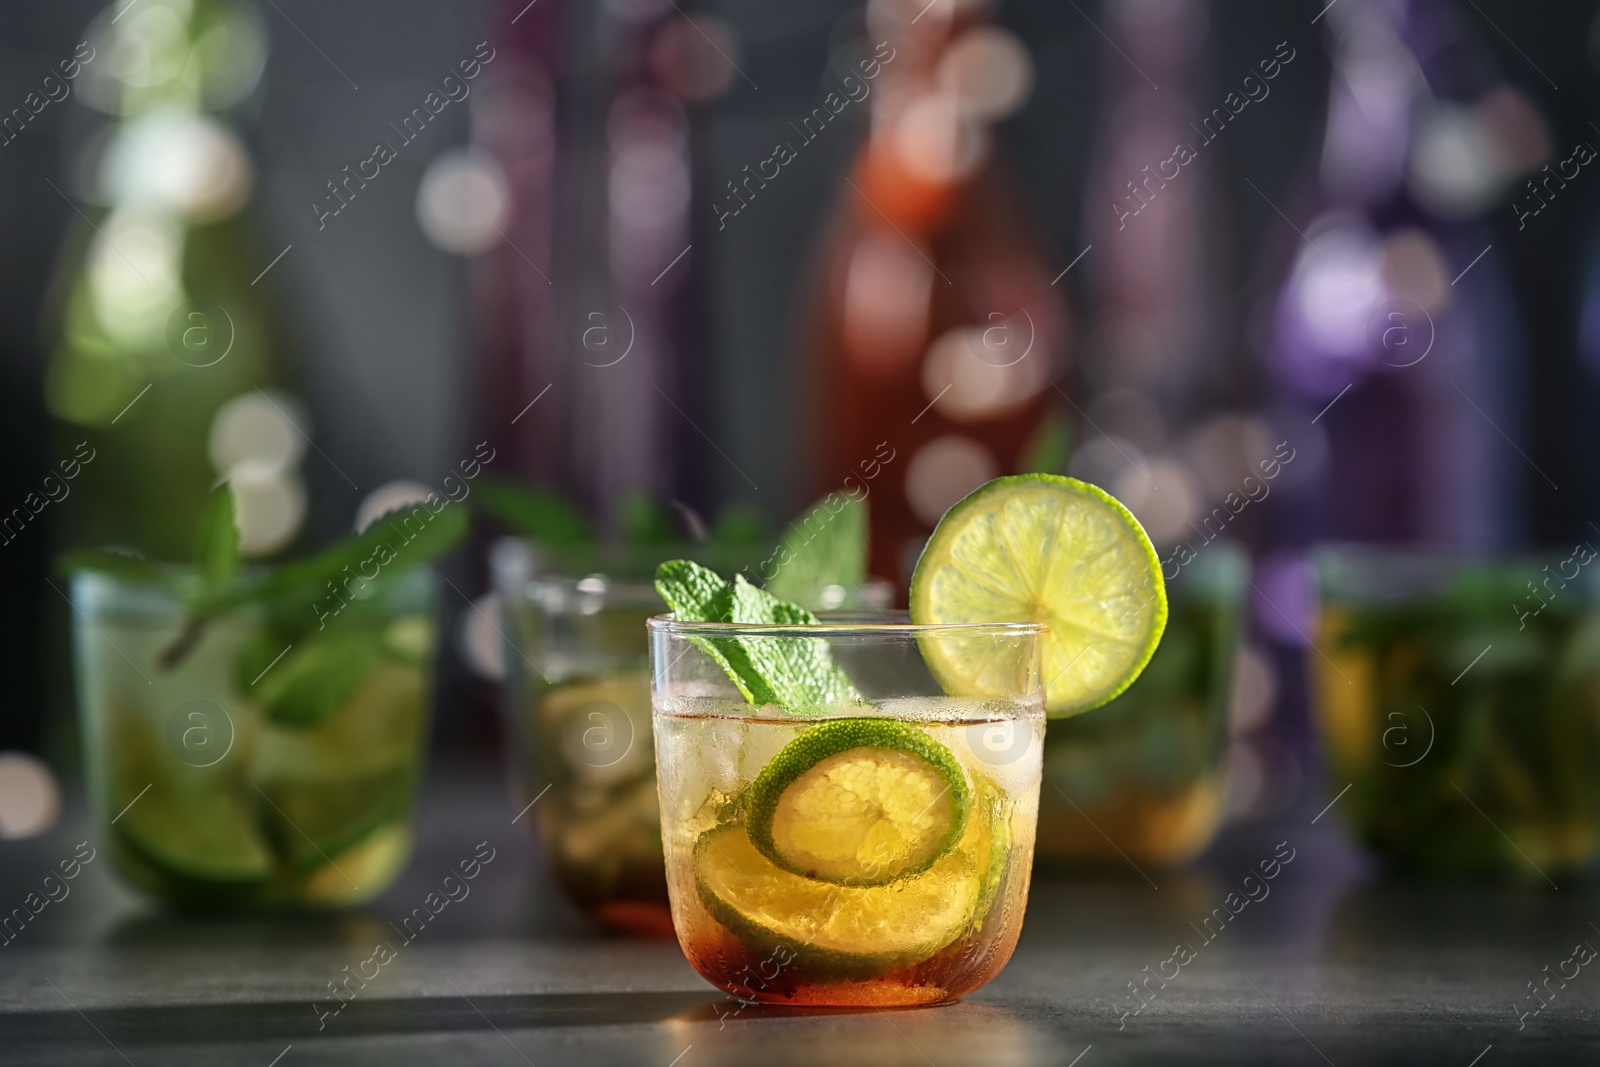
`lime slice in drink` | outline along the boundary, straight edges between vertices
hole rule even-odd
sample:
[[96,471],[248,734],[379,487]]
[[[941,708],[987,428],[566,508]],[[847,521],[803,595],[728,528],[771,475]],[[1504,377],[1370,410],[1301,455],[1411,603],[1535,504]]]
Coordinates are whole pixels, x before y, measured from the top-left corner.
[[417,668],[382,659],[370,668],[353,693],[333,713],[314,725],[285,727],[269,723],[262,731],[251,779],[267,799],[260,802],[261,818],[276,849],[292,870],[303,872],[318,868],[375,832],[407,819],[421,760],[421,734],[425,727],[425,675]]
[[806,878],[853,886],[878,886],[924,871],[952,848],[963,832],[972,800],[966,776],[950,751],[914,726],[885,718],[834,719],[807,729],[769,762],[751,786],[747,818],[750,840],[769,859],[783,869]]
[[381,828],[406,819],[412,794],[412,773],[405,768],[381,774],[347,779],[284,779],[261,784],[262,791],[270,801],[261,816],[277,849],[293,869],[304,871],[319,867]]
[[337,907],[360,903],[376,895],[389,885],[409,854],[411,845],[410,830],[403,824],[396,824],[368,835],[361,843],[333,857],[307,877],[298,895],[305,903],[315,906]]
[[777,866],[757,849],[744,828],[733,824],[707,832],[695,845],[695,865],[699,895],[711,914],[757,954],[768,957],[782,948],[814,976],[871,977],[924,961],[957,940],[976,920],[992,870],[991,828],[983,818],[971,818],[958,844],[921,874],[879,887],[843,886],[799,876]]
[[560,683],[542,693],[534,712],[546,761],[546,772],[560,782],[575,781],[598,786],[623,785],[642,778],[654,783],[653,746],[650,730],[650,683],[648,673],[640,671]]
[[[911,619],[918,624],[1036,622],[1048,624],[1042,664],[1048,713],[1053,717],[1073,715],[1104,704],[1125,690],[1147,665],[1164,631],[1168,610],[1159,559],[1141,525],[1122,504],[1096,486],[1063,476],[1032,474],[994,479],[953,506],[941,519],[918,562],[910,587]],[[992,638],[968,644],[953,634],[929,634],[921,641],[925,660],[948,693],[976,698],[1004,696],[1003,683],[986,678],[993,654]]]
[[107,723],[107,757],[111,762],[108,808],[112,815],[111,832],[132,862],[127,867],[142,874],[134,879],[156,892],[199,904],[248,892],[266,882],[273,873],[273,856],[256,820],[258,797],[239,776],[236,768],[252,745],[247,728],[229,743],[232,757],[203,767],[184,764],[164,750],[144,716],[133,710],[113,710]]
[[203,793],[189,793],[158,780],[122,813],[112,828],[124,844],[149,866],[177,881],[181,896],[204,896],[203,886],[237,889],[267,881],[272,872],[272,856],[256,825],[254,805],[232,788],[221,788]]

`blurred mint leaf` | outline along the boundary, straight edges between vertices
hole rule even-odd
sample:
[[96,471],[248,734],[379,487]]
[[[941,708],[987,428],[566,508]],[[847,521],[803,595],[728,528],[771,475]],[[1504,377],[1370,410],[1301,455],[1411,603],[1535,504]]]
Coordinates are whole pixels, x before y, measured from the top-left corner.
[[198,603],[204,605],[222,596],[238,575],[240,563],[240,536],[237,524],[235,499],[231,484],[225,483],[213,492],[202,513],[197,530],[194,551],[195,568],[200,584],[197,596]]
[[453,549],[466,535],[470,521],[466,509],[446,502],[437,513],[424,504],[401,508],[378,517],[363,533],[337,541],[313,557],[276,566],[264,579],[237,591],[230,600],[230,605],[245,602],[286,602],[302,600],[307,603],[327,597],[327,583],[353,577],[378,580],[391,569],[404,570],[427,563]]
[[728,505],[719,514],[710,535],[712,544],[724,549],[755,548],[768,543],[770,538],[769,528],[763,513],[753,505],[741,502]]
[[[696,636],[690,639],[717,662],[752,706],[775,704],[790,711],[801,712],[847,703],[863,703],[863,698],[845,673],[833,661],[825,639],[786,635]],[[801,626],[818,624],[816,617],[802,607],[781,600],[747,581],[739,573],[731,586],[716,573],[690,560],[675,560],[660,564],[655,587],[679,620]]]
[[324,721],[349,699],[384,653],[384,631],[370,626],[346,626],[306,635],[275,663],[270,663],[251,688],[268,722],[292,728],[308,728]]
[[1028,473],[1067,474],[1072,452],[1072,421],[1056,411],[1051,411],[1037,426],[1025,444],[1017,468],[1017,473]]
[[631,491],[623,496],[618,507],[619,528],[624,542],[631,546],[665,546],[681,543],[685,539],[680,527],[688,524],[687,519],[681,524],[668,508],[648,495],[638,491]]
[[594,532],[589,522],[575,506],[559,495],[551,491],[498,480],[487,480],[478,486],[478,500],[481,508],[516,534],[553,548],[581,548],[593,542]]
[[868,553],[868,511],[862,502],[833,492],[817,502],[792,524],[780,545],[776,558],[777,570],[764,586],[774,597],[803,604],[819,604],[827,586],[839,586],[849,595],[859,588],[866,576]]
[[233,662],[234,684],[239,692],[253,695],[252,688],[279,656],[300,637],[303,631],[282,625],[282,621],[268,618],[250,632],[241,644]]

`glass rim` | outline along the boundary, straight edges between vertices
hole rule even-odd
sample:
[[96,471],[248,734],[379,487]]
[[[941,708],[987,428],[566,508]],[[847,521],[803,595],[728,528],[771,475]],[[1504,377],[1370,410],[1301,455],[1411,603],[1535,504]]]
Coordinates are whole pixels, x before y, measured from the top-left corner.
[[862,612],[824,612],[818,614],[819,624],[754,624],[679,620],[670,612],[650,617],[646,624],[649,632],[691,636],[732,636],[742,634],[757,636],[805,636],[814,637],[954,635],[1003,637],[1041,636],[1049,631],[1048,624],[1040,622],[954,623],[911,623],[907,611],[895,611],[879,615],[898,615],[905,621],[863,622]]
[[[545,602],[551,598],[552,592],[559,590],[558,596],[570,596],[575,604],[587,601],[597,602],[604,608],[648,608],[661,606],[664,602],[651,582],[640,580],[618,579],[606,573],[597,571],[580,576],[573,576],[557,573],[537,575],[527,578],[522,587],[522,599],[546,610],[570,610],[570,605],[552,605]],[[584,584],[597,579],[602,584],[597,588],[583,588]]]
[[[190,606],[187,598],[198,586],[198,569],[194,564],[161,562],[162,576],[154,581],[86,567],[74,568],[68,576],[68,599],[76,612],[92,615],[114,606],[141,616],[175,618],[189,616]],[[431,563],[412,563],[394,569],[382,587],[384,595],[400,599],[436,596],[438,582]],[[246,600],[231,605],[215,615],[216,619],[248,619],[258,622],[263,610],[261,603]],[[271,574],[273,566],[250,565],[248,571]],[[374,598],[381,594],[375,592],[368,595]]]

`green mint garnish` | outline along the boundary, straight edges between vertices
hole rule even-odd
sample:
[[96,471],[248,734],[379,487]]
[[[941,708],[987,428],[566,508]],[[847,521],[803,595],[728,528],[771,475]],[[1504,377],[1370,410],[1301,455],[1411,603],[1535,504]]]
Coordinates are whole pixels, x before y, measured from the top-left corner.
[[1017,469],[1018,473],[1028,473],[1067,474],[1072,454],[1072,425],[1069,419],[1056,412],[1051,412],[1039,425],[1026,442]]
[[327,584],[339,587],[346,581],[373,580],[427,562],[449,551],[465,536],[470,522],[465,508],[445,502],[437,513],[424,504],[409,505],[378,517],[363,533],[337,541],[313,557],[276,566],[260,581],[234,586],[235,602],[268,602],[306,612],[308,602],[320,603],[330,611],[339,605]]
[[220,597],[236,579],[240,565],[240,537],[236,521],[236,503],[231,486],[226,484],[214,491],[201,516],[194,549],[195,566],[200,582],[198,601],[203,604]]
[[868,547],[867,512],[864,503],[834,492],[821,499],[791,525],[772,561],[777,570],[768,578],[766,564],[762,569],[765,589],[779,599],[806,604],[820,604],[828,586],[837,586],[849,593],[858,593],[866,575]]
[[727,506],[719,513],[710,535],[711,543],[725,549],[756,549],[767,543],[770,536],[768,524],[760,510],[749,504],[736,502]]
[[355,691],[384,654],[383,630],[374,626],[346,625],[294,644],[278,663],[264,665],[254,693],[267,719],[277,725],[302,728],[318,724],[334,713]]
[[[833,706],[866,702],[852,682],[832,658],[826,640],[788,635],[698,636],[691,639],[721,666],[752,706],[776,705],[793,712],[813,711]],[[754,586],[737,573],[731,585],[706,567],[688,560],[672,560],[659,565],[655,587],[679,620],[745,624],[818,625],[818,619],[812,613]]]
[[[651,567],[659,558],[659,550],[676,546],[685,551],[700,543],[713,554],[757,548],[768,540],[768,526],[760,511],[747,504],[730,504],[712,525],[679,500],[664,501],[637,490],[621,494],[614,502],[617,536],[613,547],[640,551],[641,557],[655,552]],[[476,506],[513,533],[559,553],[595,549],[600,539],[581,509],[557,491],[503,481],[485,481],[478,489]]]
[[594,541],[594,531],[582,512],[562,496],[550,491],[503,481],[486,479],[477,489],[479,506],[491,516],[519,535],[555,548],[583,548]]
[[[465,507],[445,502],[408,506],[381,516],[362,533],[337,541],[314,556],[254,572],[241,567],[235,501],[230,485],[219,488],[202,515],[195,543],[196,586],[183,592],[188,619],[177,638],[159,655],[160,665],[172,670],[196,648],[211,621],[231,611],[252,609],[260,620],[233,663],[236,687],[258,702],[269,720],[282,726],[311,726],[323,720],[345,702],[380,658],[407,660],[404,650],[391,649],[385,639],[389,619],[380,606],[356,594],[446,553],[466,535],[469,521]],[[73,553],[63,561],[70,570],[94,570],[126,581],[171,585],[173,569],[140,558],[109,551]]]
[[699,518],[689,519],[690,511],[678,517],[666,506],[644,493],[634,491],[623,495],[618,507],[618,524],[624,543],[640,546],[668,546],[684,542],[682,527],[688,527],[689,538],[696,539],[694,523],[700,523]]
[[465,535],[469,521],[465,508],[447,502],[436,514],[423,504],[379,516],[363,533],[337,542],[314,557],[281,566],[257,584],[240,590],[242,598],[259,604],[267,617],[256,638],[241,651],[235,674],[241,690],[249,686],[268,720],[287,727],[315,726],[342,706],[381,658],[403,659],[385,643],[389,618],[381,608],[353,594],[446,553]]

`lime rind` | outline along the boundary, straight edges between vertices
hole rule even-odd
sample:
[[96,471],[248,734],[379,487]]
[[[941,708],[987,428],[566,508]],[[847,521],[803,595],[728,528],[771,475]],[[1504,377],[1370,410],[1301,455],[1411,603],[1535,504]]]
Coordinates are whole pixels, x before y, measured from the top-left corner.
[[207,885],[219,890],[252,888],[262,885],[273,875],[272,853],[256,828],[253,806],[233,788],[223,787],[210,792],[185,795],[158,780],[135,802],[124,810],[113,829],[120,841],[146,864],[162,874],[176,888],[192,891]]
[[1009,814],[1002,802],[1005,793],[997,784],[975,775],[975,794],[971,819],[984,821],[988,828],[988,850],[987,861],[983,868],[978,898],[974,913],[978,921],[984,921],[1004,882],[1013,835]]
[[[928,870],[962,838],[972,805],[972,793],[965,774],[951,751],[914,726],[882,718],[833,719],[808,729],[772,758],[750,787],[746,819],[752,844],[778,867],[803,877],[850,886],[884,885]],[[866,858],[856,854],[846,858],[821,857],[794,843],[791,827],[809,817],[793,810],[807,798],[795,795],[810,788],[828,788],[809,773],[851,753],[860,753],[859,762],[875,763],[873,781],[855,782],[864,800],[884,801],[883,796],[870,797],[876,785],[905,792],[916,808],[909,825],[886,826],[891,813],[881,807],[875,825],[860,825],[858,835],[848,835],[850,827],[840,826],[845,842],[868,851]],[[885,833],[914,831],[918,822],[933,822],[935,832],[922,834],[905,849],[884,859]],[[839,809],[838,799],[824,798],[822,808]]]
[[701,836],[695,847],[696,886],[701,900],[712,916],[755,954],[771,955],[783,948],[810,977],[821,980],[871,978],[924,962],[952,944],[984,916],[980,908],[994,899],[995,867],[991,827],[986,819],[969,819],[961,843],[922,874],[886,886],[845,886],[801,877],[777,866],[758,850],[743,827],[732,825],[714,829]]
[[330,858],[327,862],[305,876],[297,895],[302,902],[314,908],[337,908],[362,903],[378,895],[395,879],[411,853],[411,836],[409,827],[400,822],[368,834],[362,841]]
[[[1158,555],[1141,525],[1126,507],[1099,487],[1065,476],[1034,474],[995,478],[953,506],[940,521],[917,564],[911,583],[910,609],[913,621],[919,624],[1041,622],[1049,626],[1042,659],[1047,711],[1052,718],[1079,714],[1110,702],[1136,680],[1154,653],[1166,625],[1168,606]],[[992,638],[939,633],[920,636],[924,659],[943,688],[953,695],[986,698],[1006,697],[1015,675],[1004,663],[996,664]]]
[[349,780],[278,780],[259,786],[268,803],[260,814],[269,839],[292,871],[307,872],[327,863],[329,859],[358,846],[378,832],[404,822],[410,809],[415,776],[409,767]]

